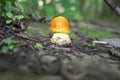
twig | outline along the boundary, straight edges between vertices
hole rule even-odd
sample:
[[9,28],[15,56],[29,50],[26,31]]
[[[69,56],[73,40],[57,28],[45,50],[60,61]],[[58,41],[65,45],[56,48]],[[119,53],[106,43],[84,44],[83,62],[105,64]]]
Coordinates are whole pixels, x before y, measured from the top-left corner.
[[38,42],[40,41],[35,39],[29,37],[29,36],[18,34],[14,34],[17,36],[21,38],[23,38],[31,41]]
[[118,15],[120,16],[120,7],[117,6],[113,1],[114,0],[104,0],[107,5]]

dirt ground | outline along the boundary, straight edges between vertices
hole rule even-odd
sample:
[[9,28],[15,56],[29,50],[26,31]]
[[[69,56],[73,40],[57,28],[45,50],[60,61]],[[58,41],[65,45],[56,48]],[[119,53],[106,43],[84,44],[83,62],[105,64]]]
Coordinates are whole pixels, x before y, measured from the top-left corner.
[[[72,29],[79,39],[72,39],[72,44],[69,45],[59,46],[50,42],[50,38],[52,34],[48,32],[48,37],[43,36],[39,34],[39,38],[37,34],[37,36],[30,36],[24,33],[21,33],[21,27],[15,27],[15,29],[13,29],[13,24],[11,25],[3,25],[5,26],[0,28],[0,80],[34,80],[83,80],[120,80],[120,48],[115,48],[114,46],[107,44],[93,44],[93,39],[91,39],[87,37],[82,33],[73,27]],[[5,45],[4,39],[8,37],[9,37],[19,42],[16,45],[20,47],[19,52],[15,53],[13,53],[10,49],[7,53],[2,51],[2,46]],[[40,43],[42,45],[39,47],[35,47],[36,43]],[[35,31],[32,28],[33,32]]]

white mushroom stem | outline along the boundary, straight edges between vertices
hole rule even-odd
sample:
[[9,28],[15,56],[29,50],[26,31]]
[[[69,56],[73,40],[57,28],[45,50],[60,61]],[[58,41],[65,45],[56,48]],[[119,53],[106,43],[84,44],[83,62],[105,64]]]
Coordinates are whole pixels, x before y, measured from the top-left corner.
[[71,42],[69,35],[64,33],[54,33],[51,39],[52,44],[53,43],[57,43],[55,44],[60,45],[70,44]]

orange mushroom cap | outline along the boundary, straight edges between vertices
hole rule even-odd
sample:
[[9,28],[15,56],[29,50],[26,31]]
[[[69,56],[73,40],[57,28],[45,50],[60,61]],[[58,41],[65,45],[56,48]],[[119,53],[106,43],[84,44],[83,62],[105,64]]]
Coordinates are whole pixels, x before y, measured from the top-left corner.
[[50,26],[50,30],[53,32],[58,33],[70,33],[70,29],[69,24],[66,18],[65,18],[61,16],[54,18],[51,22]]

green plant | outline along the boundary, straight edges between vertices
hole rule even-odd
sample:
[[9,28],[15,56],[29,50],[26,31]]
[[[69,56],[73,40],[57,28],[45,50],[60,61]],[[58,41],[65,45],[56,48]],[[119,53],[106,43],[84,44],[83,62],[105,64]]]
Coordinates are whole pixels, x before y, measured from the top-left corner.
[[4,39],[3,43],[4,41],[4,45],[2,47],[2,52],[5,53],[9,51],[11,51],[15,53],[17,53],[20,49],[19,45],[18,47],[17,45],[17,41],[14,40],[8,37],[9,38]]
[[116,55],[118,52],[116,48],[114,47],[113,46],[110,50],[112,54],[112,55]]
[[113,46],[110,50],[110,54],[117,57],[120,57],[119,51],[114,47]]
[[17,19],[21,20],[22,19],[25,17],[22,15],[14,15],[10,12],[6,13],[6,18],[7,16],[6,20],[6,24],[12,23],[11,22],[16,20]]
[[4,16],[6,21],[4,22],[7,24],[8,24],[17,19],[21,19],[20,20],[24,18],[24,15],[20,14],[17,14],[17,11],[14,11],[13,13],[13,8],[14,8],[18,7],[14,4],[19,1],[21,0],[2,0],[0,3],[1,5],[0,10],[1,8],[2,16]]
[[34,47],[40,49],[38,48],[43,48],[42,44],[38,43],[37,42],[34,46]]
[[21,19],[20,20],[24,18],[29,15],[35,16],[34,17],[39,15],[38,4],[38,0],[1,0],[0,3],[0,12],[2,15],[3,16],[4,16],[6,21],[4,22],[7,24],[8,24],[17,19]]
[[92,42],[93,43],[89,43],[88,46],[94,48],[96,47],[96,43]]
[[19,8],[21,13],[26,16],[30,15],[35,16],[39,15],[38,2],[38,0],[16,0],[16,2],[14,2],[17,8]]

